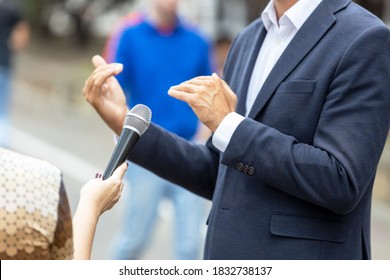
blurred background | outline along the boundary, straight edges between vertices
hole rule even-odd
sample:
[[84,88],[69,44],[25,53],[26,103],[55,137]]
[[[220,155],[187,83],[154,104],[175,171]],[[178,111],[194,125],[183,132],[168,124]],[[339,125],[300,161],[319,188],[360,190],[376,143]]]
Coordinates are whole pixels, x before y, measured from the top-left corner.
[[[31,32],[28,46],[13,56],[13,87],[10,108],[12,127],[10,145],[13,149],[51,161],[63,170],[65,183],[73,213],[77,204],[80,187],[95,175],[97,171],[103,172],[114,147],[113,135],[99,118],[96,113],[84,100],[82,90],[84,82],[92,70],[91,59],[94,54],[101,54],[108,35],[119,18],[144,5],[147,0],[11,0],[20,5]],[[182,0],[180,10],[184,18],[199,25],[212,43],[222,37],[233,38],[245,26],[256,18],[268,2],[267,0]],[[386,146],[379,166],[374,193],[372,220],[372,251],[374,259],[390,259],[390,180],[390,139]],[[172,207],[168,201],[160,206],[158,228],[147,251],[143,256],[144,259],[168,259],[171,253]],[[107,259],[109,246],[116,228],[119,224],[122,206],[120,201],[118,206],[108,213],[104,214],[98,226],[92,255],[94,259]],[[386,22],[390,23],[390,1],[380,0],[357,1]]]

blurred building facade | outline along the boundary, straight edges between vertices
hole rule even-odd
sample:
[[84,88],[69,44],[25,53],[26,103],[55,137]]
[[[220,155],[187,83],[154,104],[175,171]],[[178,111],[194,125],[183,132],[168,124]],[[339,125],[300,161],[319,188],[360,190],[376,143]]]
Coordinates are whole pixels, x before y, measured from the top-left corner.
[[[34,28],[45,34],[58,37],[71,35],[75,37],[79,36],[79,40],[84,40],[86,36],[99,37],[105,37],[109,33],[113,23],[120,17],[134,9],[143,5],[147,5],[149,0],[107,0],[103,1],[83,0],[3,0],[6,1],[16,1],[23,4],[24,9]],[[213,38],[217,38],[221,33],[233,37],[247,25],[258,17],[269,1],[270,0],[182,0],[180,8],[185,17],[202,26],[205,32]],[[386,0],[352,0],[368,9],[381,18],[386,22],[390,22],[390,1]]]
[[[269,2],[269,0],[183,0],[182,3],[183,12],[190,18],[200,24],[208,34],[215,38],[222,33],[227,34],[233,37],[247,25],[260,16],[261,12]],[[361,5],[372,12],[386,22],[390,24],[390,1],[386,0],[352,0]]]

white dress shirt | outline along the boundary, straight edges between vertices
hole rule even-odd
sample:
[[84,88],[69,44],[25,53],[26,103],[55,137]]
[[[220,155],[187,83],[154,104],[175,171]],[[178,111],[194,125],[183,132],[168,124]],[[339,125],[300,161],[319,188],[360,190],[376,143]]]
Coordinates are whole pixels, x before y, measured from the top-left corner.
[[227,115],[218,127],[213,136],[212,141],[214,146],[222,152],[225,151],[235,130],[241,122],[248,115],[253,105],[262,86],[276,63],[288,45],[305,22],[316,8],[323,0],[300,0],[282,15],[278,22],[273,0],[271,0],[261,15],[264,26],[267,30],[267,34],[262,45],[253,70],[247,93],[246,108],[246,116],[242,116],[234,112]]

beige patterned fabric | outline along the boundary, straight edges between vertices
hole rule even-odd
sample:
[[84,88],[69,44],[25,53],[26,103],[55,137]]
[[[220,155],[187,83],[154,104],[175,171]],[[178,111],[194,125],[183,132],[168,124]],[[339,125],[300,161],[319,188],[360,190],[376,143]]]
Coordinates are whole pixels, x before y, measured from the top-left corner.
[[71,259],[73,255],[72,224],[70,208],[62,181],[61,171],[53,165],[45,161],[0,148],[0,259]]

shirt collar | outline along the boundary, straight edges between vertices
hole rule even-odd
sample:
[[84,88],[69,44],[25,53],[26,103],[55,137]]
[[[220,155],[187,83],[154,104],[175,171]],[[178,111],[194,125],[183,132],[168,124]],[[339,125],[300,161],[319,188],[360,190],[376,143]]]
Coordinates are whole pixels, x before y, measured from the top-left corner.
[[[295,4],[288,10],[284,14],[280,19],[279,22],[284,21],[284,18],[286,18],[292,23],[295,28],[299,30],[304,23],[309,17],[312,13],[323,0],[300,0]],[[274,6],[274,0],[271,0],[266,7],[261,15],[264,26],[268,32],[271,25],[278,25],[276,13]]]
[[276,10],[275,12],[274,5],[274,0],[271,0],[268,4],[264,10],[261,15],[264,26],[268,32],[269,28],[270,30],[271,25],[276,25],[277,23]]

